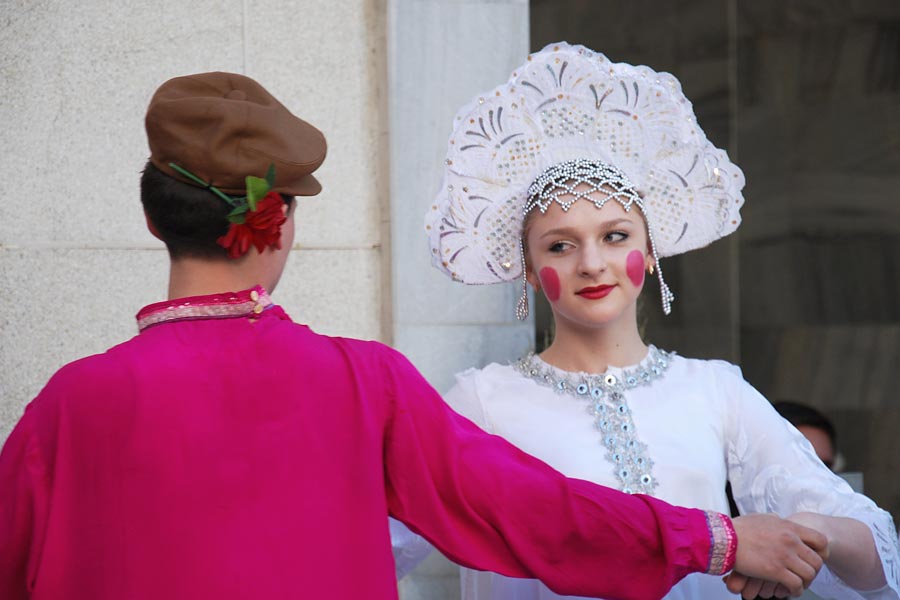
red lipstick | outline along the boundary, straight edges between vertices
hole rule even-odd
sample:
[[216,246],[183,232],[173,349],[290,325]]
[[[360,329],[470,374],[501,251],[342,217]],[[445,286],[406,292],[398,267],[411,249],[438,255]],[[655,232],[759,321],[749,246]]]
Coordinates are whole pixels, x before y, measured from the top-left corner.
[[603,298],[609,294],[615,286],[613,285],[598,285],[600,286],[586,287],[576,292],[576,294],[588,299],[598,299]]

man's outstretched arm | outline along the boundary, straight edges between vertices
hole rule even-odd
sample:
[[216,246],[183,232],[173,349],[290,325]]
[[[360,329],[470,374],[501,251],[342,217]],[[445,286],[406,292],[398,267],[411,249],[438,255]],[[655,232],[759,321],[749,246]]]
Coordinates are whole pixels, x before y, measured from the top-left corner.
[[802,542],[802,527],[773,517],[762,527],[741,527],[736,540],[730,518],[715,513],[675,507],[648,496],[629,495],[584,481],[569,479],[495,435],[489,435],[448,408],[439,396],[402,357],[390,355],[384,370],[393,404],[385,441],[386,481],[390,512],[427,538],[451,559],[470,567],[517,577],[538,578],[559,594],[643,599],[663,596],[678,580],[693,572],[724,573],[737,564],[745,573],[776,578],[792,591],[822,564],[817,555]]

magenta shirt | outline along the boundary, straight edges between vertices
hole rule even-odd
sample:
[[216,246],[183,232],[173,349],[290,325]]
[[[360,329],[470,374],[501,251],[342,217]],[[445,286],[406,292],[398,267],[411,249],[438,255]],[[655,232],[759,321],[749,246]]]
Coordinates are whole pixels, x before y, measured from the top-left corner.
[[[193,318],[177,312],[184,301],[213,305],[222,297],[201,297],[150,306],[139,317],[168,309],[181,318],[151,325],[126,343],[63,367],[29,406],[0,453],[0,599],[234,599],[243,598],[388,599],[398,597],[386,515],[401,519],[459,564],[513,576],[539,578],[561,594],[643,599],[660,596],[687,573],[707,570],[722,545],[712,546],[713,517],[699,510],[676,508],[646,496],[631,496],[564,476],[453,412],[402,355],[378,343],[321,336],[291,321],[278,305],[237,318]],[[230,295],[249,303],[249,291]]]

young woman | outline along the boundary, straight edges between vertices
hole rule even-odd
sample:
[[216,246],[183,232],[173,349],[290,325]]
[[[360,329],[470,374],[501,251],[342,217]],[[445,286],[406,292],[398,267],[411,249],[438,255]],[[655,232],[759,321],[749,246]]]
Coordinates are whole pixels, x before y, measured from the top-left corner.
[[[450,140],[443,187],[426,220],[434,264],[457,281],[473,284],[523,280],[523,293],[516,314],[527,315],[526,283],[547,295],[556,322],[553,343],[540,355],[528,355],[512,365],[495,364],[462,373],[445,399],[459,412],[570,476],[684,505],[728,512],[725,484],[729,480],[742,513],[772,512],[816,528],[828,536],[830,555],[811,588],[821,595],[842,598],[897,598],[900,591],[900,562],[896,532],[889,515],[825,468],[806,441],[742,377],[738,368],[725,362],[686,359],[645,344],[639,333],[635,308],[647,274],[658,276],[666,314],[674,298],[663,278],[658,259],[701,247],[737,229],[744,174],[707,140],[674,76],[614,62],[585,48],[558,43],[535,54],[505,84],[475,99],[458,113]],[[787,595],[776,584],[732,574],[726,585],[718,578],[695,574],[685,579],[666,596],[671,599],[745,597]],[[463,570],[463,596],[468,600],[534,600],[559,597],[538,582]]]

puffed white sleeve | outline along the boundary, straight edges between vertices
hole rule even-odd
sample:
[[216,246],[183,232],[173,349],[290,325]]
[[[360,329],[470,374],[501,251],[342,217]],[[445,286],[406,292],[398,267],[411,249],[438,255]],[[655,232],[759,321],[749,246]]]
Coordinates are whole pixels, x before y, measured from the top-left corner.
[[454,411],[470,420],[487,432],[492,433],[491,426],[486,411],[479,394],[479,380],[483,375],[482,371],[475,369],[469,369],[456,375],[456,383],[443,397],[445,401]]
[[717,363],[717,383],[722,398],[728,402],[725,433],[728,470],[736,503],[742,514],[767,512],[786,517],[797,512],[809,512],[856,519],[867,525],[872,533],[888,585],[878,590],[860,591],[852,589],[824,566],[809,589],[825,598],[852,599],[900,599],[900,543],[891,516],[866,496],[854,492],[847,483],[824,466],[805,437],[777,413],[769,402],[743,379],[738,368],[726,363]]

